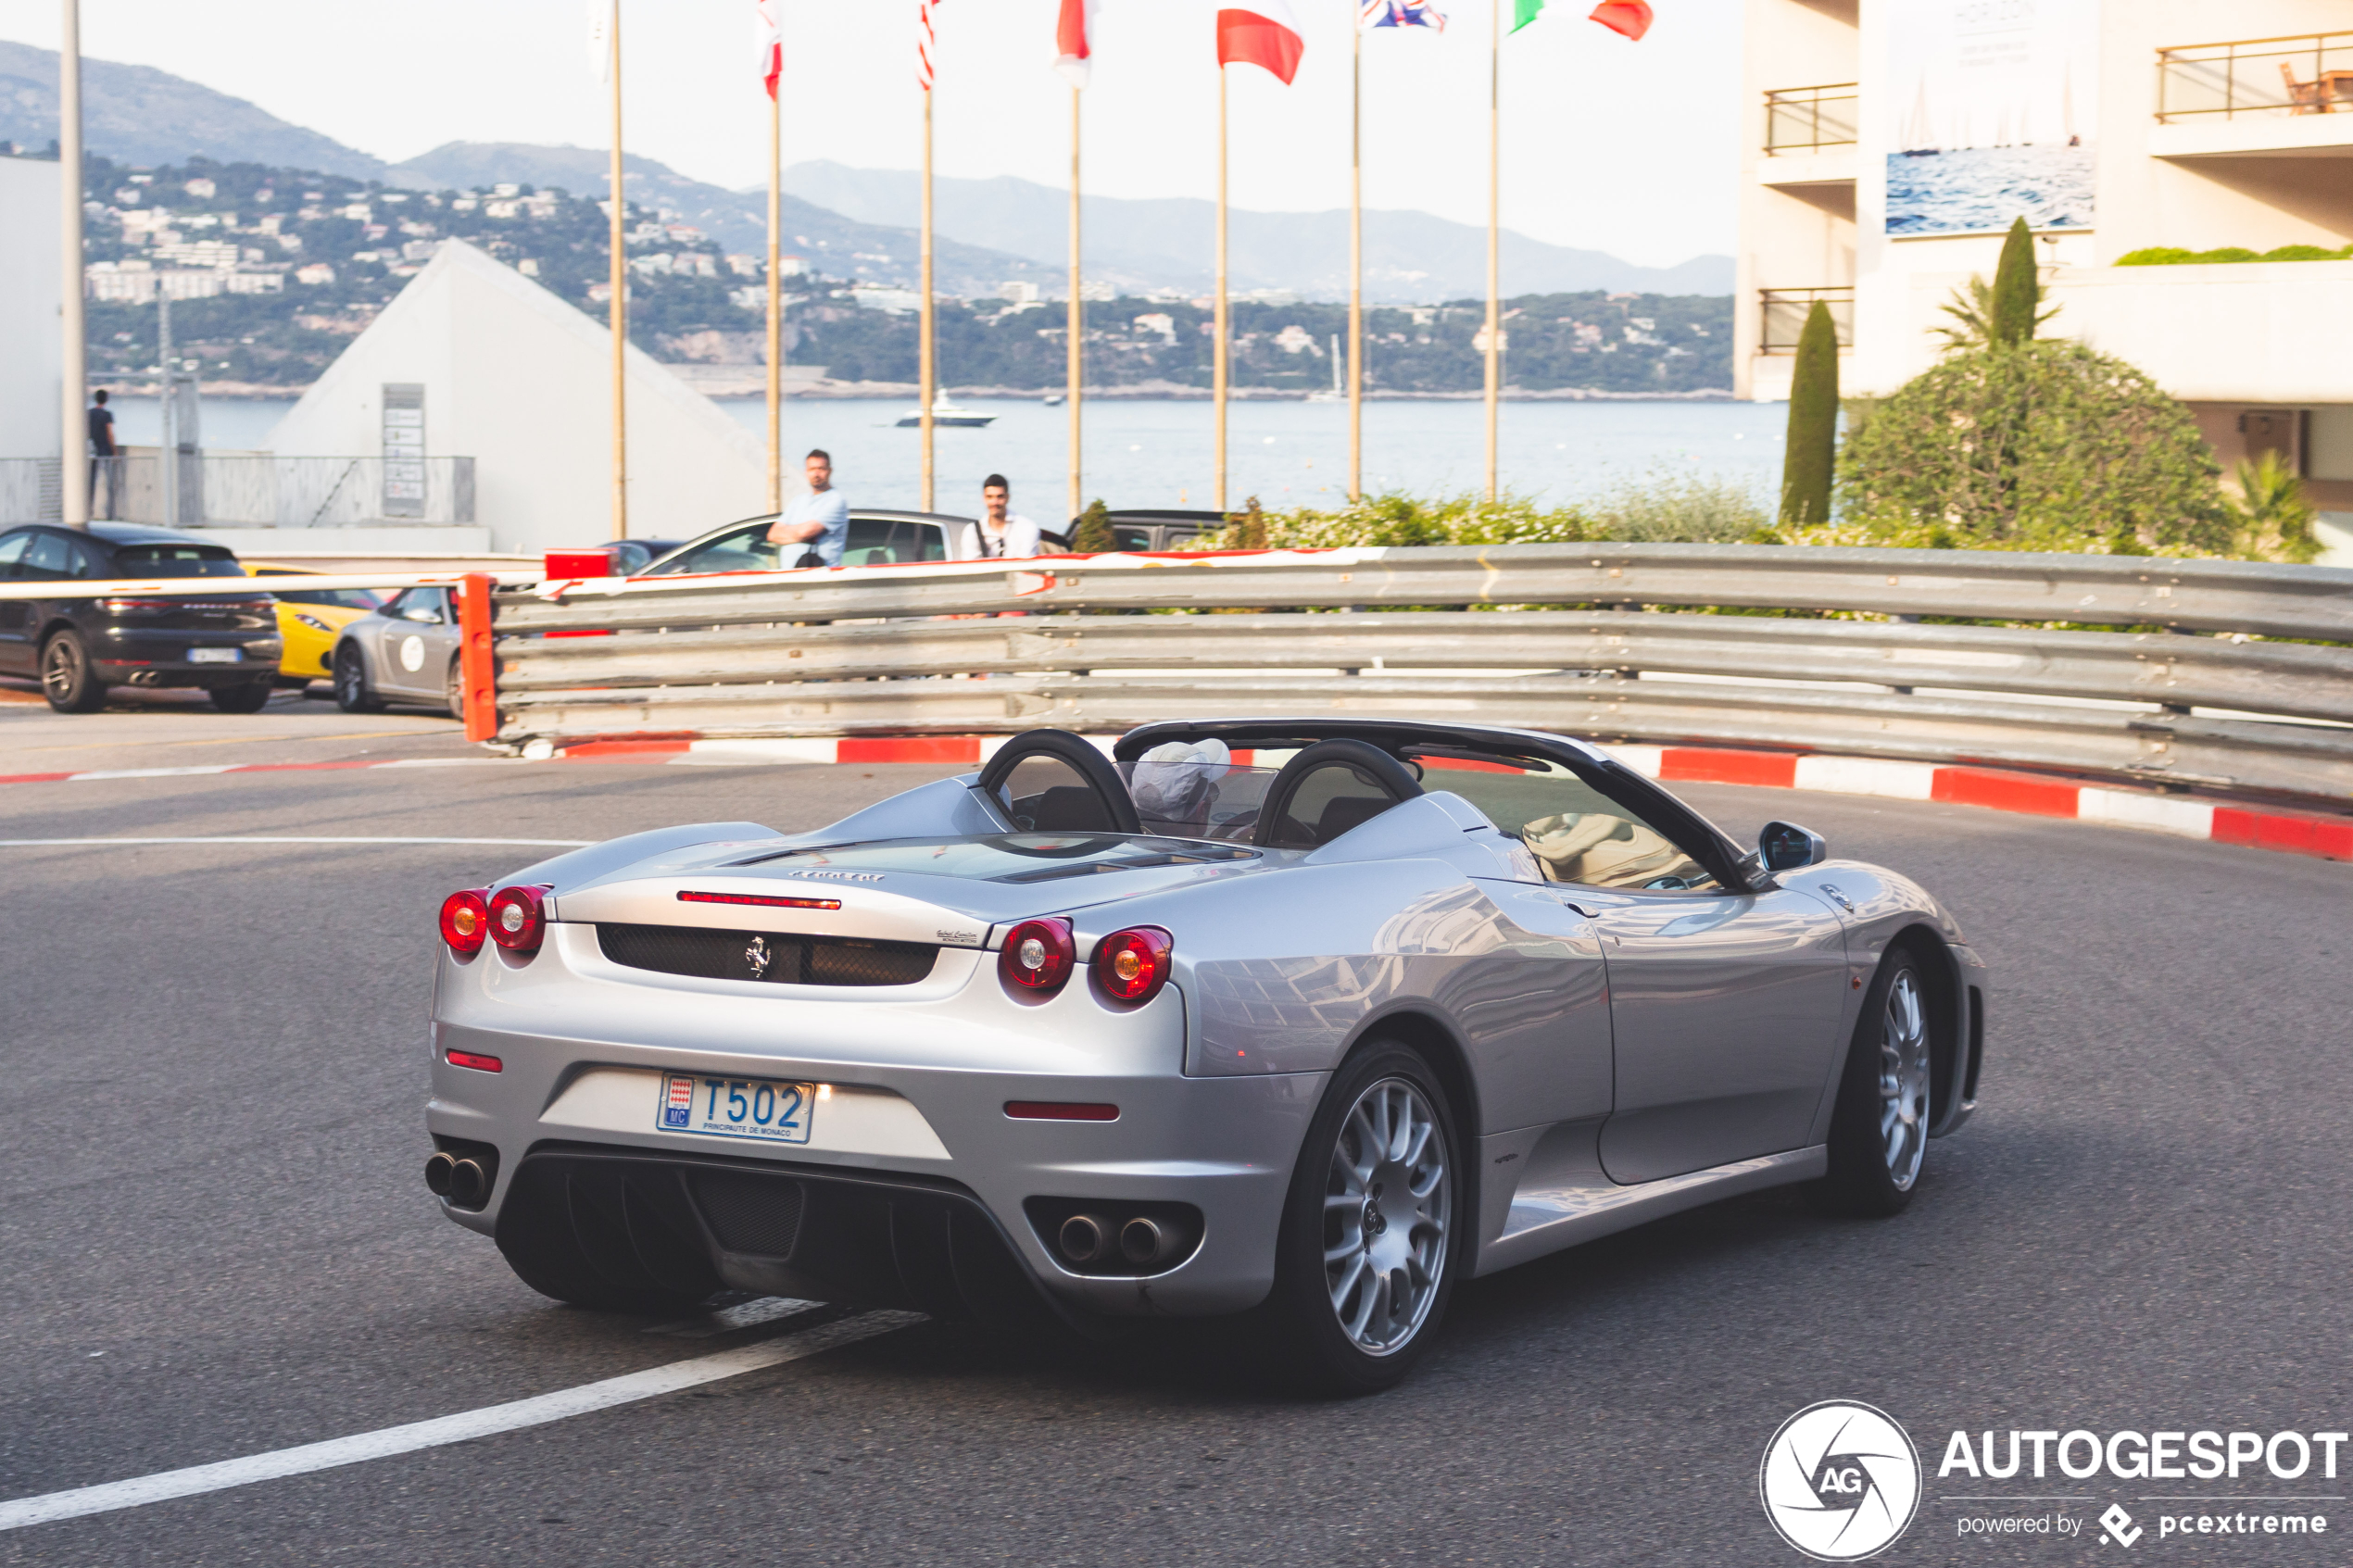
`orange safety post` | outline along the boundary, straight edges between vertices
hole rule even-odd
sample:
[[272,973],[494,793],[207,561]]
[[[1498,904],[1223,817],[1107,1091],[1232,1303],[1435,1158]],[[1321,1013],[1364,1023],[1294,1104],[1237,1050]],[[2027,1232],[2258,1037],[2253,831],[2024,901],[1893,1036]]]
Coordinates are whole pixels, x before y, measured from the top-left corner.
[[477,743],[492,740],[499,731],[492,626],[492,596],[497,583],[494,575],[479,572],[467,574],[462,580],[458,600],[460,638],[460,675],[463,691],[466,740]]

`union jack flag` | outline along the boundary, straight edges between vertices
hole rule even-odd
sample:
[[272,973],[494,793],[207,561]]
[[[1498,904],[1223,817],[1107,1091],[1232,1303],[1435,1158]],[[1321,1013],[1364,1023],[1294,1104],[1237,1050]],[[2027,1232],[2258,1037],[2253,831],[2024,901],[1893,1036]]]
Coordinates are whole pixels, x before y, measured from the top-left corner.
[[1361,0],[1359,26],[1365,28],[1426,27],[1442,31],[1446,25],[1446,18],[1430,0]]

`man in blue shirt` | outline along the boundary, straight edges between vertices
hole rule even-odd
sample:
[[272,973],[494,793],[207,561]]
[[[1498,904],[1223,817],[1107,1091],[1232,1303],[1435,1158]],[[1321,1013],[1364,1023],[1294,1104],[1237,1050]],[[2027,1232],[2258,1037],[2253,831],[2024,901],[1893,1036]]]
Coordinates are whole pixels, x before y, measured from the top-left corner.
[[[820,448],[810,451],[804,463],[809,493],[790,502],[767,534],[768,541],[786,547],[779,551],[779,566],[840,566],[849,527],[849,510],[844,497],[831,487],[832,470],[829,454]],[[804,546],[804,550],[796,556],[788,546]]]

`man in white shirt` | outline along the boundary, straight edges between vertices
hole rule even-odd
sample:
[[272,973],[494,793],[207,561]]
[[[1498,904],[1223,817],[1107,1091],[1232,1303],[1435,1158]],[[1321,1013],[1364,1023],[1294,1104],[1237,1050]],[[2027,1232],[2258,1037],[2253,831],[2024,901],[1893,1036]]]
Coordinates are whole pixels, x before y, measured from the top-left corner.
[[1009,485],[1003,475],[992,473],[983,483],[984,513],[975,529],[975,556],[980,558],[1014,558],[1033,557],[1039,553],[1042,533],[1038,524],[1023,516],[1009,514]]
[[[846,499],[831,486],[832,470],[828,452],[812,448],[804,462],[809,493],[791,501],[767,533],[768,540],[781,546],[778,564],[786,568],[803,564],[840,566],[849,521]],[[804,546],[803,551],[794,552],[789,546]]]

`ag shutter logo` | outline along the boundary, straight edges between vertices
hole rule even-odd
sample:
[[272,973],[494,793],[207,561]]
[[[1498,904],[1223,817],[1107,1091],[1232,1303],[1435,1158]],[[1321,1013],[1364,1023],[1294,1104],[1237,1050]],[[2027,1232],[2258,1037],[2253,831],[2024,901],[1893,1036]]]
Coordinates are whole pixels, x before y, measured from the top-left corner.
[[1849,1401],[1826,1401],[1803,1409],[1781,1425],[1768,1446],[1760,1470],[1760,1496],[1769,1522],[1787,1543],[1808,1557],[1826,1562],[1853,1562],[1874,1555],[1896,1540],[1911,1523],[1920,1499],[1922,1473],[1917,1450],[1902,1426],[1871,1406]]

